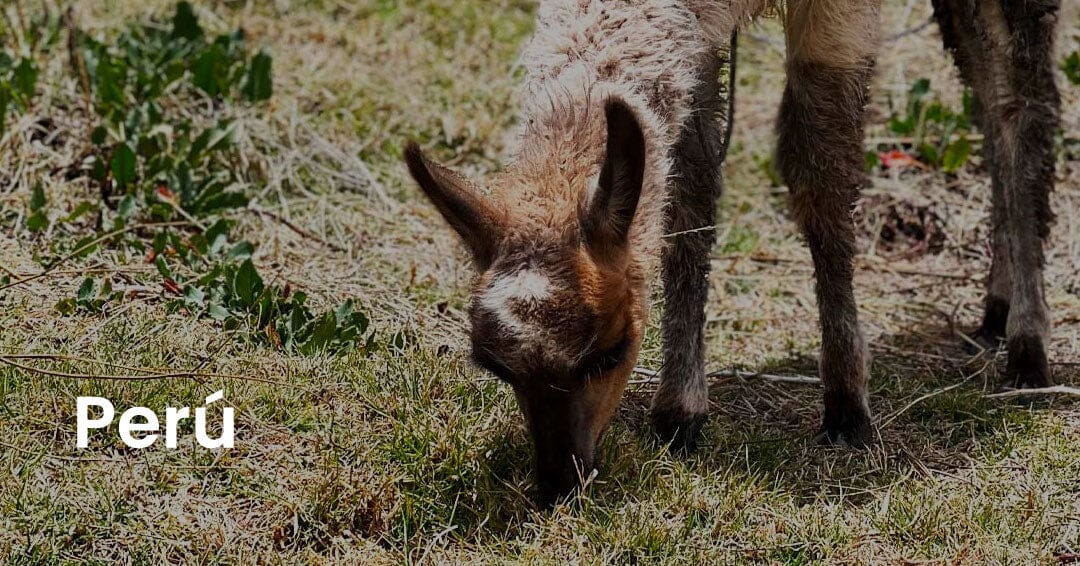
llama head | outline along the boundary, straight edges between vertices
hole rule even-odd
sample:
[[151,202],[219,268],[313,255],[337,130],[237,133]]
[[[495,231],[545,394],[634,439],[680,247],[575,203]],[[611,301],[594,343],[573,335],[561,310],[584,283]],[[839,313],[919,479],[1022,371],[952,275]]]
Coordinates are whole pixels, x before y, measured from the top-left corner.
[[526,191],[500,186],[494,197],[485,196],[471,180],[428,159],[414,143],[406,149],[406,160],[412,177],[469,249],[477,270],[470,307],[472,354],[476,362],[512,386],[534,442],[538,483],[543,497],[548,503],[573,491],[593,468],[596,443],[615,411],[633,367],[642,338],[646,308],[641,270],[629,237],[642,189],[645,165],[645,139],[638,118],[626,104],[616,99],[605,102],[606,137],[596,138],[604,150],[597,175],[595,160],[592,174],[559,175],[542,173],[569,167],[532,167],[533,173],[492,180],[492,184],[532,185]]

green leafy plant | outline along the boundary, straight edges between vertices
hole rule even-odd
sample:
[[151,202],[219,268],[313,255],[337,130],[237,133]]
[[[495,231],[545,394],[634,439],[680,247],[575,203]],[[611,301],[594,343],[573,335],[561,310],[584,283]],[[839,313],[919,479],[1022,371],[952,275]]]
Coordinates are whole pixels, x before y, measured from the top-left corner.
[[227,327],[232,323],[245,325],[262,331],[255,335],[260,340],[282,349],[310,355],[320,351],[339,352],[359,345],[370,351],[374,346],[373,334],[368,334],[369,320],[362,312],[356,311],[351,300],[319,315],[314,314],[307,305],[307,294],[289,289],[266,285],[249,259],[238,265],[225,263],[220,271],[213,272],[218,276],[207,282],[207,290],[189,286],[184,288],[185,304],[197,308],[205,308],[207,313],[224,321]]
[[1080,51],[1074,51],[1062,61],[1061,68],[1070,82],[1075,85],[1080,85]]
[[972,146],[968,136],[972,127],[971,119],[972,99],[970,91],[964,90],[961,110],[954,110],[944,105],[939,99],[931,96],[930,80],[923,78],[916,81],[908,91],[906,103],[901,111],[894,108],[887,125],[888,130],[900,138],[898,142],[885,144],[867,156],[867,167],[922,164],[949,173],[956,172],[966,164],[972,152]]
[[[249,53],[242,30],[209,38],[189,2],[179,2],[170,21],[130,26],[108,43],[74,31],[74,70],[96,117],[88,132],[90,150],[79,171],[100,187],[101,202],[83,201],[57,224],[71,223],[90,212],[98,211],[97,232],[79,237],[66,253],[82,258],[102,246],[120,246],[137,252],[155,265],[163,291],[163,302],[168,310],[217,321],[228,331],[269,346],[305,355],[359,348],[370,351],[375,345],[368,318],[350,300],[320,314],[313,311],[304,292],[266,282],[252,261],[255,245],[232,237],[233,222],[229,217],[250,204],[245,187],[257,185],[260,179],[249,177],[235,145],[236,123],[224,112],[230,104],[258,104],[272,97],[272,57],[266,52]],[[100,284],[87,278],[75,297],[62,299],[55,308],[63,314],[100,312],[108,302],[122,300],[107,280]],[[44,190],[39,186],[32,191],[25,228],[38,232],[49,226]],[[28,105],[32,90],[30,78],[13,71],[19,103]]]
[[12,33],[0,33],[0,138],[6,133],[9,115],[15,112],[24,112],[29,109],[35,94],[40,73],[40,66],[37,59],[40,54],[50,50],[58,41],[61,27],[59,18],[45,14],[34,17],[28,23],[26,30],[6,30]]
[[56,310],[66,316],[77,312],[94,313],[100,313],[105,305],[110,302],[122,300],[123,292],[114,291],[110,282],[106,279],[100,285],[92,278],[86,278],[80,286],[75,297],[62,299],[55,306]]
[[[221,219],[204,232],[186,239],[176,232],[162,231],[155,237],[148,255],[156,265],[166,291],[171,297],[166,305],[175,312],[183,312],[220,321],[227,330],[243,330],[254,340],[277,348],[308,355],[323,351],[334,353],[357,347],[370,351],[376,346],[367,316],[357,310],[351,300],[321,314],[314,314],[307,304],[307,294],[290,288],[267,284],[250,259],[255,247],[245,241],[233,243],[227,238],[232,226],[230,221]],[[181,269],[191,275],[181,276]]]
[[140,213],[160,222],[177,217],[199,217],[248,205],[248,197],[236,187],[245,183],[235,153],[233,137],[235,124],[224,118],[205,128],[179,110],[196,104],[199,96],[208,96],[221,101],[262,101],[270,97],[270,56],[262,52],[249,59],[242,31],[221,35],[209,42],[189,3],[180,2],[170,25],[134,26],[123,32],[113,44],[105,44],[84,35],[79,36],[82,56],[100,123],[90,135],[95,151],[86,163],[86,172],[102,186],[105,194],[121,194],[132,198],[124,202],[128,213],[117,216],[121,220],[138,217]]
[[32,232],[36,232],[44,230],[48,225],[48,220],[45,209],[47,201],[42,185],[39,183],[33,187],[29,204],[30,213],[26,220],[26,228]]
[[7,117],[10,110],[18,110],[25,111],[30,105],[36,86],[39,70],[36,63],[30,58],[13,59],[6,53],[0,51],[0,137],[6,132]]

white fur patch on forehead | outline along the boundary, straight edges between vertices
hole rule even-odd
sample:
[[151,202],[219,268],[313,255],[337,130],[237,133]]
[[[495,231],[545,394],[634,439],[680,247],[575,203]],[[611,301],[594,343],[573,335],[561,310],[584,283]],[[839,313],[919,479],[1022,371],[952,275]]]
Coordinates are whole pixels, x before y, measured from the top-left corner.
[[486,309],[494,313],[505,327],[519,334],[526,332],[529,328],[529,323],[523,320],[514,312],[513,303],[521,303],[538,302],[548,299],[552,294],[552,283],[548,276],[540,272],[529,269],[524,269],[508,275],[497,277],[490,282],[480,298],[480,304]]
[[551,296],[551,280],[546,274],[530,269],[524,269],[511,274],[494,278],[488,285],[483,295],[483,305],[492,307],[505,304],[508,300],[527,301],[541,301]]

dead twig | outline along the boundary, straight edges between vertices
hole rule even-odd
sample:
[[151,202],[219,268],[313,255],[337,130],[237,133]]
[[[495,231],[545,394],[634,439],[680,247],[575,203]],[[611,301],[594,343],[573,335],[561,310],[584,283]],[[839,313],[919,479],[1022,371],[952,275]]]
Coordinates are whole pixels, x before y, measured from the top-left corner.
[[[761,33],[747,32],[744,35],[757,42],[768,46],[782,54],[784,53],[786,43],[782,37],[776,37]],[[882,41],[886,43],[894,42],[904,37],[918,33],[929,27],[934,23],[934,19],[931,17],[919,24],[901,31],[885,37]]]
[[[761,379],[765,381],[789,383],[810,384],[821,384],[820,378],[800,375],[779,375],[757,372],[748,372],[731,369],[732,370],[720,370],[707,373],[705,377],[710,379],[717,378]],[[629,380],[629,384],[646,384],[659,382],[659,372],[647,368],[635,367],[633,373],[648,376],[644,379]]]
[[78,80],[83,99],[84,110],[89,113],[92,109],[92,92],[90,80],[85,60],[79,48],[79,30],[75,23],[73,8],[69,7],[63,16],[68,35],[69,62]]
[[1074,396],[1080,396],[1080,388],[1076,387],[1061,385],[1048,387],[1025,389],[1013,389],[1006,391],[995,393],[985,395],[985,398],[995,399],[1028,396],[1059,394]]
[[298,235],[316,242],[335,251],[343,253],[348,252],[346,248],[337,244],[328,241],[306,230],[280,215],[260,207],[251,207],[247,210],[264,217],[269,218],[278,222],[285,226]]
[[736,370],[720,370],[705,374],[707,378],[729,378],[752,379],[761,379],[767,381],[774,382],[808,384],[821,384],[820,378],[810,376],[796,375],[779,375],[756,372],[744,372]]
[[[162,372],[148,368],[135,368],[102,361],[48,354],[36,354],[32,355],[18,354],[5,354],[0,356],[0,363],[28,372],[55,377],[78,379],[95,379],[121,381],[141,381],[161,379],[184,378],[207,378],[238,379],[282,386],[286,384],[276,380],[260,377],[210,373],[197,370],[189,370]],[[127,374],[91,374],[56,371],[37,367],[17,362],[18,359],[43,359],[81,361],[130,370],[139,373]]]
[[902,38],[922,31],[934,23],[934,18],[932,17],[917,25],[885,37],[882,41],[886,43],[894,42]]
[[715,230],[717,226],[715,225],[710,225],[697,228],[691,229],[665,234],[661,238],[671,238],[686,234]]
[[[889,145],[911,145],[921,142],[925,142],[933,144],[939,144],[945,140],[940,136],[928,136],[919,138],[908,136],[901,136],[897,137],[871,137],[866,139],[864,143],[866,147],[872,149],[882,144]],[[984,134],[967,134],[966,137],[969,142],[976,143],[982,143],[984,140]]]
[[[966,274],[933,272],[900,266],[890,266],[878,265],[861,258],[857,258],[855,264],[857,269],[882,273],[893,273],[905,275],[913,275],[957,280],[980,281],[980,279]],[[758,254],[750,255],[728,255],[710,256],[712,261],[732,261],[745,260],[757,263],[772,264],[793,263],[810,265],[810,260],[769,256]]]
[[[0,355],[2,357],[18,360],[36,360],[65,361],[92,364],[96,364],[104,367],[108,367],[143,373],[149,373],[162,374],[171,372],[171,370],[159,368],[139,367],[77,356],[62,354],[45,353],[37,354],[18,354],[6,353]],[[239,377],[237,376],[227,376],[230,377]]]
[[923,395],[912,401],[900,409],[892,413],[880,421],[876,428],[883,429],[885,428],[905,412],[921,402],[957,388],[965,384],[977,376],[982,374],[990,365],[989,362],[977,371],[963,378],[960,382],[931,392]]
[[[98,267],[82,269],[61,269],[53,270],[48,274],[53,276],[70,275],[115,275],[119,276],[134,273],[145,273],[157,271],[153,265],[144,266],[132,265],[123,265],[125,266],[105,267]],[[20,278],[31,277],[38,274],[33,273],[13,272],[0,265],[0,269],[7,271],[11,276]]]

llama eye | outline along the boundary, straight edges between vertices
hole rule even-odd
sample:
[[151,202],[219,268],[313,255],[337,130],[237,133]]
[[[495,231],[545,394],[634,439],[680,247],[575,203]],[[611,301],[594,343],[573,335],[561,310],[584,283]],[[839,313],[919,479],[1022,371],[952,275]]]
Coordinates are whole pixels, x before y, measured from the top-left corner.
[[587,357],[586,361],[582,366],[586,375],[595,375],[609,371],[619,366],[624,360],[630,345],[630,340],[628,336],[625,336],[611,347],[604,350],[598,351],[593,353]]

